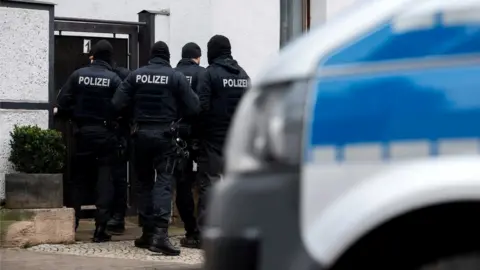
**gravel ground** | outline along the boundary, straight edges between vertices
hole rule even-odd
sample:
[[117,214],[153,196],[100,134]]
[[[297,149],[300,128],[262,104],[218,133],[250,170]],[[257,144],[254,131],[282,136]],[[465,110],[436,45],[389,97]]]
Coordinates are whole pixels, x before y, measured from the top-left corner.
[[[93,243],[78,243],[70,245],[55,245],[45,244],[29,248],[26,250],[56,254],[62,254],[84,256],[109,258],[130,259],[145,261],[150,261],[176,263],[195,265],[202,264],[203,262],[203,250],[182,248],[180,256],[165,256],[152,253],[147,250],[137,248],[133,245],[133,241],[121,241],[119,242]],[[172,242],[179,246],[179,241],[180,237],[171,237]]]
[[30,251],[22,249],[0,249],[0,269],[3,270],[87,270],[202,270],[201,265],[195,265],[172,262],[150,261],[131,260],[127,259],[80,256],[39,252]]

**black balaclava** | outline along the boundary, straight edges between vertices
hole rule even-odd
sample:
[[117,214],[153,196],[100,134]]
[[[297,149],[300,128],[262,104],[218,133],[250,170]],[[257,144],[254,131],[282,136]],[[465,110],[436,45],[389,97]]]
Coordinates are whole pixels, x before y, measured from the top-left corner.
[[106,62],[110,64],[112,63],[113,48],[111,44],[111,43],[106,40],[100,40],[93,46],[91,54],[93,55],[95,61],[96,60],[101,60]]
[[182,49],[182,58],[195,59],[201,57],[201,48],[196,43],[192,42],[185,44]]
[[158,41],[152,46],[151,51],[151,58],[158,57],[168,62],[170,62],[170,54],[168,45],[164,42],[162,41]]
[[207,55],[209,64],[212,64],[215,59],[221,57],[231,57],[231,46],[230,42],[228,38],[222,35],[214,35],[210,40],[207,45],[208,50]]

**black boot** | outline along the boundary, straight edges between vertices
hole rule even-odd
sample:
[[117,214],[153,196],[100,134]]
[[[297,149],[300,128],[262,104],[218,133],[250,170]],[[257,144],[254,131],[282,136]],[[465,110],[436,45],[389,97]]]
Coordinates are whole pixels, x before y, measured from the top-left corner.
[[168,229],[166,228],[155,228],[153,237],[152,238],[152,242],[149,248],[148,247],[149,251],[156,253],[160,253],[164,255],[171,256],[179,256],[180,254],[180,249],[172,244],[169,239],[168,236]]
[[75,232],[76,232],[79,226],[79,218],[75,218]]
[[125,231],[125,221],[123,216],[116,214],[114,214],[112,218],[109,220],[107,224],[107,228],[108,232],[114,235],[120,235],[124,233]]
[[145,227],[143,227],[142,230],[142,234],[140,238],[138,238],[134,241],[134,245],[139,248],[146,249],[148,249],[150,246],[152,241],[153,231],[152,229],[149,229]]
[[189,248],[200,249],[201,247],[200,237],[198,232],[194,232],[194,233],[187,232],[185,236],[185,237],[180,240],[180,245],[183,247]]
[[98,243],[103,242],[107,242],[111,240],[111,235],[107,234],[106,231],[106,226],[97,226],[95,230],[94,235],[92,241]]

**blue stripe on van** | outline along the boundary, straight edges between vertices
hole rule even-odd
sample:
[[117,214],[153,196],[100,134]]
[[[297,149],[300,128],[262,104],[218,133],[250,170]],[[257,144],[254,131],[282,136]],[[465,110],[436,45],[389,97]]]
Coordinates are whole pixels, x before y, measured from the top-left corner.
[[[429,140],[434,147],[436,140],[444,139],[480,138],[480,66],[470,65],[471,66],[440,68],[369,75],[345,76],[320,79],[315,90],[313,110],[311,120],[309,144],[310,149],[319,146],[342,146],[354,144],[377,143],[387,144],[402,141]],[[431,148],[430,154],[434,155],[436,150]],[[389,153],[383,153],[387,158]]]
[[478,24],[449,26],[444,26],[438,23],[434,24],[432,28],[428,29],[409,30],[405,32],[396,33],[392,23],[387,23],[362,36],[345,46],[333,52],[328,56],[324,58],[319,67],[347,64],[358,64],[362,62],[370,63],[383,61],[440,56],[451,56],[467,54],[480,53],[480,27]]

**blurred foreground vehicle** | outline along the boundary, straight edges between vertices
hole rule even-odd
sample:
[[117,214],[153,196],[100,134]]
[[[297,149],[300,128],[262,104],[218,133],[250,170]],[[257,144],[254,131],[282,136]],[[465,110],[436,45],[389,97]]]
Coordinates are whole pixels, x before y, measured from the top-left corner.
[[377,269],[458,269],[467,270],[480,269],[480,0],[384,0],[364,3],[323,27],[314,30],[282,51],[279,58],[273,61],[243,100],[230,133],[225,178],[216,188],[211,203],[211,214],[205,236],[206,270],[356,269],[360,270]]

